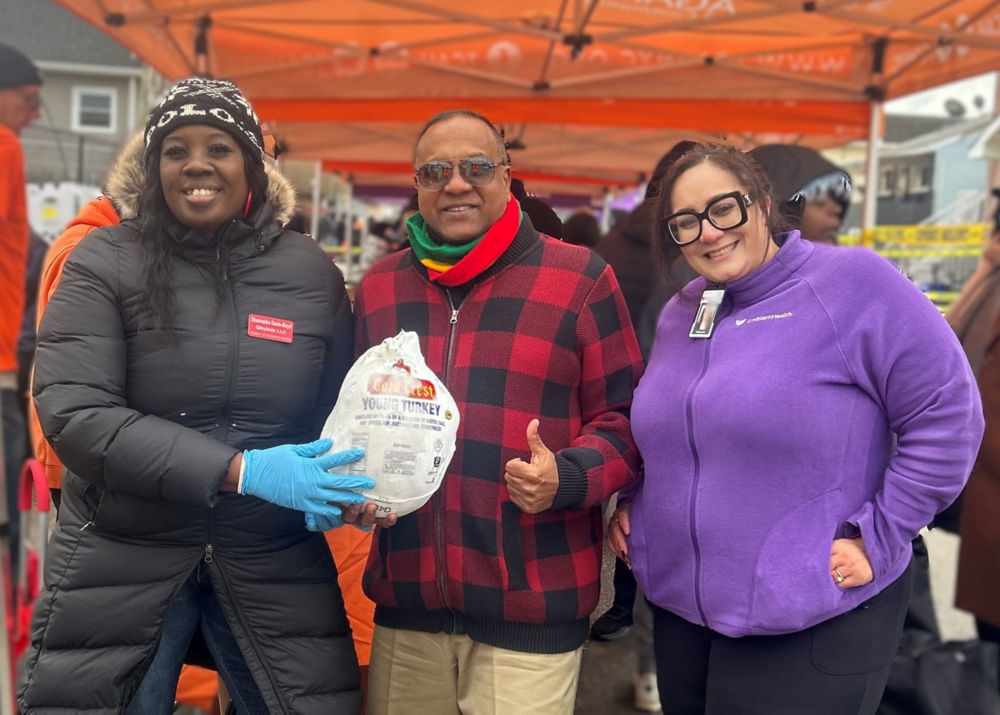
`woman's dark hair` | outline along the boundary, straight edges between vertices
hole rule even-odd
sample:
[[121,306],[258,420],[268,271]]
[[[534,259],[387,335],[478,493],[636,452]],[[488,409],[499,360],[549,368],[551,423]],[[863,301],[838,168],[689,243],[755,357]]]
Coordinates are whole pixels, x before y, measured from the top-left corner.
[[[170,227],[178,223],[165,202],[160,177],[160,145],[147,149],[144,161],[145,183],[139,195],[139,213],[138,218],[140,241],[143,251],[141,278],[146,288],[143,298],[152,317],[153,326],[166,332],[172,336],[174,327],[176,306],[174,293]],[[259,157],[250,153],[241,142],[237,142],[244,159],[244,174],[252,194],[248,215],[252,217],[267,200],[268,178]],[[220,245],[218,268],[220,276],[222,268],[228,260],[228,246]],[[221,300],[223,287],[220,279],[217,288]]]
[[696,142],[689,140],[682,140],[677,143],[661,157],[657,164],[647,185],[644,198],[647,199],[654,198],[660,194],[661,184],[663,178],[676,161],[682,156],[692,149],[697,146]]
[[[730,146],[711,144],[694,144],[668,168],[660,183],[654,221],[655,239],[653,243],[656,248],[658,259],[669,275],[669,267],[681,254],[680,248],[672,241],[667,232],[665,220],[675,210],[672,204],[672,189],[678,178],[694,166],[707,162],[732,174],[764,215],[767,229],[772,236],[788,228],[780,211],[774,210],[777,206],[770,182],[763,170],[748,154]],[[767,208],[769,199],[772,207],[770,212]]]

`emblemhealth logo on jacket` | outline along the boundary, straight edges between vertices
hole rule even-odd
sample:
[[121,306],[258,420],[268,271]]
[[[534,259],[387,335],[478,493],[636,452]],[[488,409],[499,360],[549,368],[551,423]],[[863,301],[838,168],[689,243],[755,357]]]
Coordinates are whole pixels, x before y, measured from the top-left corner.
[[793,316],[793,311],[787,311],[782,313],[775,313],[757,316],[752,318],[736,319],[734,324],[737,326],[741,326],[747,323],[755,323],[765,321],[783,319],[789,318]]

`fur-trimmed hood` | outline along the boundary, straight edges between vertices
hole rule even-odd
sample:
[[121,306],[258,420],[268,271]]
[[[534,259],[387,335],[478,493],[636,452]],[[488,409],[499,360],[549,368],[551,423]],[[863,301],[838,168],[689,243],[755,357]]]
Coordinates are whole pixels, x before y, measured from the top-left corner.
[[[110,170],[104,192],[112,202],[122,221],[137,218],[139,211],[139,196],[145,181],[143,162],[143,135],[141,131],[134,135],[124,147]],[[268,181],[267,198],[273,210],[275,220],[282,226],[286,225],[294,214],[296,209],[294,189],[289,181],[282,175],[273,161],[266,157],[264,165]]]

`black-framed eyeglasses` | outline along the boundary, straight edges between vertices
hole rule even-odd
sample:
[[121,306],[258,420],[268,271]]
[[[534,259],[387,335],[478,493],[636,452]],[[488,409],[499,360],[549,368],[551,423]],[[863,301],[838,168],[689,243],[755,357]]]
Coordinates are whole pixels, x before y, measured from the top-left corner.
[[484,157],[471,157],[454,162],[444,161],[431,161],[415,169],[415,179],[421,187],[430,191],[440,191],[451,181],[456,165],[460,175],[464,181],[472,186],[482,186],[488,184],[493,180],[497,167],[505,165],[495,163]]
[[752,198],[739,190],[718,196],[710,201],[702,213],[691,210],[681,210],[670,215],[664,220],[667,235],[678,245],[683,246],[695,242],[701,237],[703,221],[707,219],[712,226],[720,230],[728,230],[736,228],[746,223],[748,219],[747,209],[752,203]]

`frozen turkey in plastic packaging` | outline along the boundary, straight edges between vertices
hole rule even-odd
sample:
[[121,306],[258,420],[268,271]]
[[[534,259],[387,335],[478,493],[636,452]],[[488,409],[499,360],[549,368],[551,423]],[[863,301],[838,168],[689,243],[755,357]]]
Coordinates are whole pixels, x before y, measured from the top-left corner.
[[456,403],[444,385],[424,361],[416,332],[401,331],[363,352],[346,375],[335,406],[323,428],[322,436],[331,438],[335,452],[351,447],[364,448],[366,455],[359,461],[332,469],[336,473],[366,475],[375,481],[375,488],[363,492],[369,501],[378,504],[377,517],[393,512],[400,516],[413,512],[425,504],[441,484],[455,449],[459,415]]

